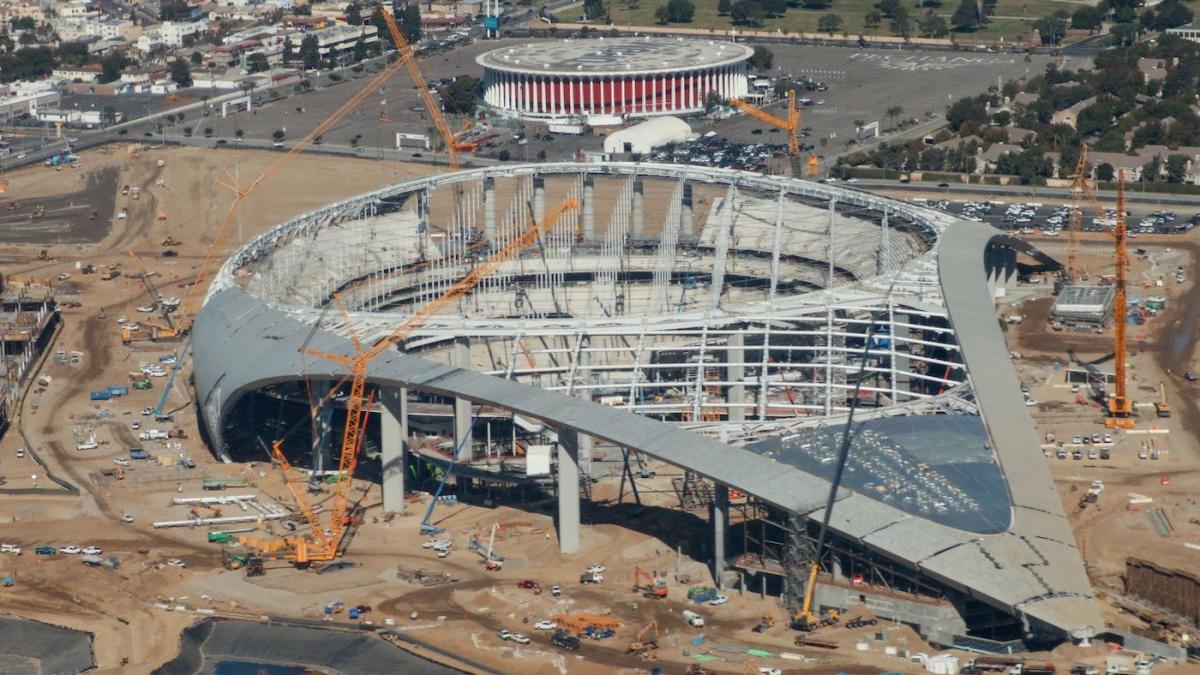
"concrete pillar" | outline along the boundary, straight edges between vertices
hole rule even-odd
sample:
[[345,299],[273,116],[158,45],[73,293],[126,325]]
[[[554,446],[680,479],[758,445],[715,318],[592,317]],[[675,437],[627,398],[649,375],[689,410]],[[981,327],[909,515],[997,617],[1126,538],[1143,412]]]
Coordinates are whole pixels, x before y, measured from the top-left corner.
[[586,242],[595,240],[595,212],[594,179],[590,174],[584,177],[582,213],[582,222],[583,238]]
[[405,509],[405,501],[404,497],[407,468],[408,432],[407,401],[407,390],[403,388],[387,388],[380,391],[381,413],[381,455],[383,508],[384,512],[404,513]]
[[494,178],[489,177],[484,179],[483,189],[484,193],[483,197],[484,219],[484,233],[487,240],[491,242],[495,242],[497,237],[496,220],[496,207],[495,184]]
[[557,451],[558,469],[558,533],[560,554],[567,555],[577,553],[580,547],[580,497],[578,455],[578,434],[574,431],[563,428],[558,431],[559,442]]
[[[473,457],[472,414],[471,400],[460,398],[454,398],[454,438],[457,460],[462,461],[470,461]],[[453,356],[455,366],[466,369],[470,369],[470,341],[466,338],[461,338],[455,341]]]
[[693,189],[691,183],[684,181],[681,193],[680,216],[680,226],[679,237],[689,237],[693,235]]
[[723,577],[725,566],[725,550],[729,503],[728,486],[719,483],[715,485],[714,500],[711,506],[711,521],[713,529],[713,571],[714,585],[720,590],[724,590]]
[[418,232],[423,234],[428,232],[430,192],[427,188],[417,193],[417,201],[416,206],[418,222]]
[[[332,459],[332,426],[333,408],[331,404],[321,405],[313,412],[312,443],[312,462],[311,469],[315,471],[327,471],[331,463],[336,464]],[[311,395],[314,403],[326,398],[332,386],[329,382],[311,382],[312,391]]]
[[535,174],[533,178],[534,197],[533,200],[533,212],[535,223],[542,223],[545,216],[545,180],[543,176]]
[[642,236],[645,232],[644,205],[644,187],[642,178],[635,176],[634,180],[632,214],[632,233],[636,236]]
[[[726,358],[726,362],[730,364],[727,368],[727,380],[731,382],[740,382],[744,376],[745,351],[744,346],[744,334],[740,332],[729,336]],[[745,421],[745,408],[733,406],[745,403],[745,387],[742,383],[728,386],[727,399],[728,407],[727,417],[728,421]]]

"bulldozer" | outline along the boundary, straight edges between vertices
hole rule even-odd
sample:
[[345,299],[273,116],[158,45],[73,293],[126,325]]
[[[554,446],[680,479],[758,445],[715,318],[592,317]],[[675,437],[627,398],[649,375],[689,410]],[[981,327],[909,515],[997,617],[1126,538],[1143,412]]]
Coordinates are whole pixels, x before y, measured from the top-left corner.
[[[635,577],[633,589],[634,592],[644,592],[645,597],[660,599],[664,599],[668,596],[669,588],[665,580],[658,578],[651,574],[635,566]],[[640,583],[643,578],[647,579],[645,584]]]
[[[659,630],[658,625],[656,620],[652,620],[638,632],[634,639],[627,646],[626,654],[637,654],[645,656],[651,651],[658,649]],[[653,629],[653,638],[647,638],[646,634]]]
[[753,632],[758,633],[764,633],[774,626],[774,618],[768,614],[764,614],[760,619],[757,625],[753,628]]
[[812,611],[812,607],[817,575],[820,568],[819,563],[813,563],[808,576],[802,608],[790,616],[790,625],[792,629],[807,632],[812,632],[824,627],[838,624],[840,620],[840,612],[835,609],[829,609],[825,613],[818,615]]

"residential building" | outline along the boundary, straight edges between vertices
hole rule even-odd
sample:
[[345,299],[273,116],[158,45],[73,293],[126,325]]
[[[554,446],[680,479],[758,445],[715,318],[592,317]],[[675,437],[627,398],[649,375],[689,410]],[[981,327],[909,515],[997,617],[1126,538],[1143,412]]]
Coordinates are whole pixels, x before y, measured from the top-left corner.
[[976,156],[976,173],[990,173],[994,172],[1001,158],[1010,153],[1021,153],[1025,149],[1019,146],[1007,143],[994,143],[986,150]]
[[0,19],[6,23],[14,19],[28,17],[39,23],[46,21],[45,11],[41,5],[36,3],[22,2],[13,3],[0,4]]
[[[317,37],[319,54],[325,59],[334,59],[350,55],[360,38],[368,45],[378,42],[378,32],[376,27],[371,25],[355,26],[341,24],[305,33],[298,33],[289,36],[297,51],[303,38],[313,35]],[[280,51],[282,48],[282,41],[280,41]]]
[[89,82],[96,82],[99,78],[103,69],[100,64],[88,64],[83,66],[63,66],[56,68],[52,71],[52,76],[70,81]]
[[1096,102],[1096,97],[1089,97],[1063,110],[1057,111],[1051,116],[1051,124],[1064,124],[1073,128],[1077,126],[1078,114]]
[[1139,58],[1137,64],[1138,69],[1142,74],[1145,83],[1155,80],[1164,80],[1167,74],[1166,63],[1166,59],[1150,58]]
[[158,28],[160,38],[163,43],[172,48],[177,48],[183,45],[186,38],[194,38],[209,31],[208,23],[204,21],[176,22],[172,21],[164,21]]
[[1200,42],[1200,26],[1193,22],[1176,28],[1167,29],[1165,33],[1195,42]]

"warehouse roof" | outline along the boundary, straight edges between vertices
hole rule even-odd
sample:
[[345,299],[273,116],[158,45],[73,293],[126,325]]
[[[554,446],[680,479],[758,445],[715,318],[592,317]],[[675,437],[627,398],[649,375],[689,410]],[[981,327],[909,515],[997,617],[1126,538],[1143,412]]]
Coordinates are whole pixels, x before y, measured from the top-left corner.
[[747,60],[753,53],[752,49],[744,45],[716,40],[672,39],[645,36],[638,38],[568,39],[527,43],[499,48],[480,55],[476,60],[483,67],[506,71],[536,74],[623,75],[690,70],[732,64]]
[[[692,134],[690,126],[680,118],[672,116],[663,116],[654,118],[616,132],[605,138],[604,149],[606,153],[621,153],[626,152],[647,153],[656,148],[673,143],[687,141]],[[627,144],[630,149],[625,149]]]

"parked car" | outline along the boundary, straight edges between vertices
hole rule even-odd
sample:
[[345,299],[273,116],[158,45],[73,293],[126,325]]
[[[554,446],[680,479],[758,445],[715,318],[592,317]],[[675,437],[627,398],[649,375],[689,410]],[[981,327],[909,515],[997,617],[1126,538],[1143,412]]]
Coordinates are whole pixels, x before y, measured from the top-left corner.
[[36,555],[54,555],[59,551],[51,546],[44,545],[36,547],[34,551]]
[[88,546],[83,548],[81,552],[85,555],[101,555],[103,552],[100,547],[92,546]]
[[167,561],[168,565],[179,568],[185,568],[186,564],[182,559],[172,558]]
[[729,601],[729,597],[722,595],[718,595],[711,599],[708,604],[713,606],[717,606],[725,604]]
[[555,622],[548,620],[542,620],[535,623],[534,628],[537,630],[549,631],[557,629],[557,625]]
[[70,545],[59,548],[59,552],[66,554],[79,554],[81,551],[80,547],[73,545]]
[[498,637],[503,640],[511,640],[513,634],[509,630],[505,629],[498,630]]

